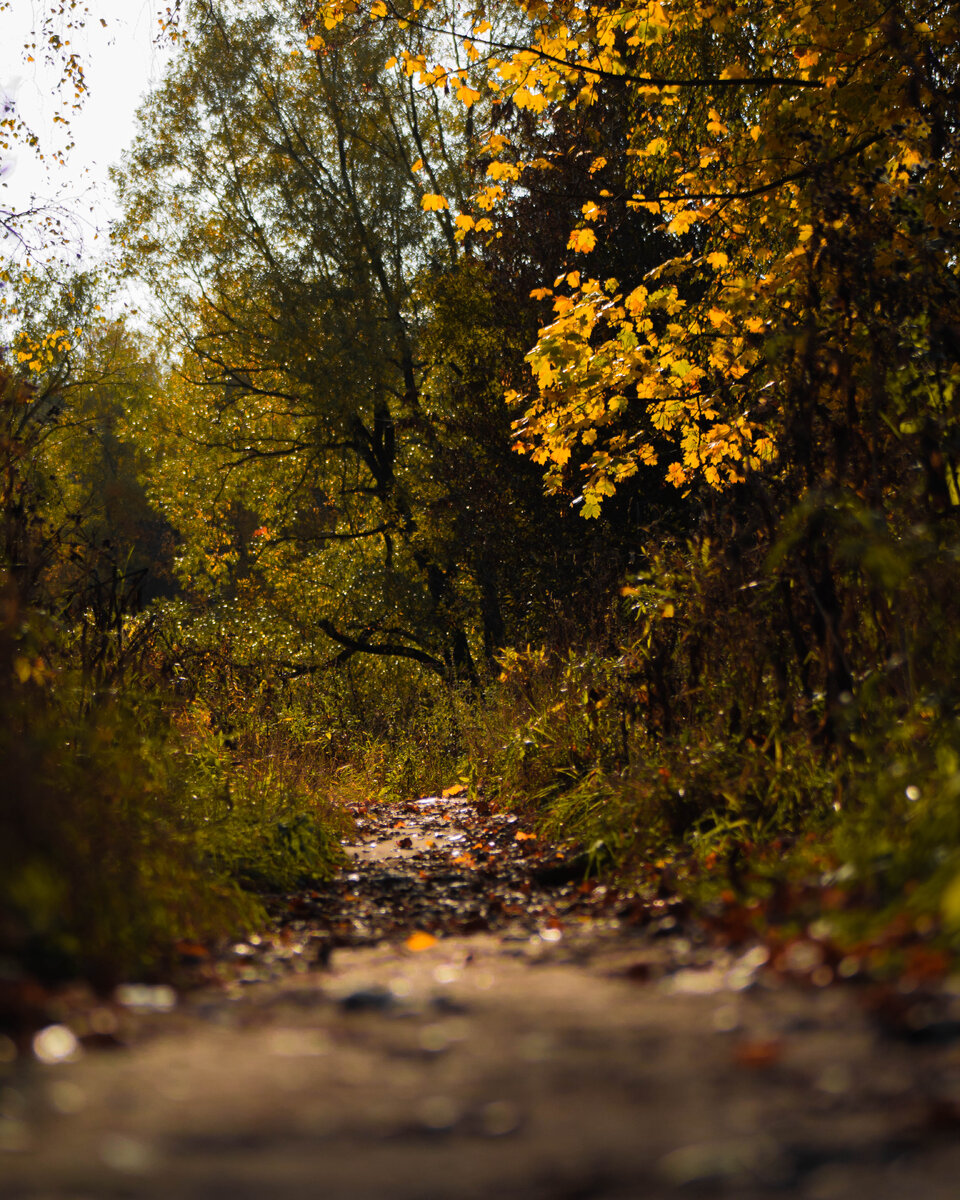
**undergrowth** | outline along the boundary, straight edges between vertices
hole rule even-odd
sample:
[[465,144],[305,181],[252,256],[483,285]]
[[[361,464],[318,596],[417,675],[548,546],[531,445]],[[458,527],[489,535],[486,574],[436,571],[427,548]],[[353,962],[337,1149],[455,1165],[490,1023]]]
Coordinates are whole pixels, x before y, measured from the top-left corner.
[[203,701],[184,702],[146,681],[101,688],[57,658],[57,639],[38,613],[18,613],[10,591],[5,593],[6,620],[0,628],[0,666],[7,683],[0,697],[0,755],[4,764],[4,835],[0,842],[0,968],[7,977],[23,971],[50,981],[82,976],[105,984],[123,978],[163,975],[176,960],[180,943],[209,943],[250,930],[267,920],[263,896],[328,876],[341,857],[340,837],[346,818],[328,796],[311,752],[274,727],[247,741],[231,739],[215,726]]
[[[460,774],[476,794],[525,809],[548,835],[592,847],[620,878],[637,881],[656,868],[703,909],[719,904],[751,906],[761,924],[791,893],[798,930],[827,907],[836,936],[856,941],[886,927],[933,929],[949,943],[960,934],[960,716],[957,709],[956,556],[950,527],[893,530],[845,499],[827,498],[820,514],[799,513],[772,548],[761,540],[751,554],[728,544],[721,550],[707,538],[660,542],[643,570],[623,590],[622,608],[609,613],[605,639],[586,645],[508,652],[499,678],[482,699],[457,717],[465,739]],[[830,559],[817,567],[830,581],[832,610],[828,626],[817,594],[805,588],[813,539],[832,523]]]
[[834,626],[828,631],[798,582],[796,526],[774,545],[720,549],[706,537],[652,541],[646,562],[583,637],[501,652],[496,673],[477,684],[450,684],[410,663],[352,660],[339,670],[298,676],[242,656],[243,645],[171,621],[139,686],[97,687],[38,650],[37,635],[8,620],[2,654],[13,687],[3,699],[3,747],[12,785],[8,836],[0,850],[0,954],[47,974],[161,972],[183,939],[211,940],[264,919],[263,895],[287,892],[333,870],[352,806],[385,805],[460,782],[477,798],[523,811],[548,837],[586,850],[591,868],[633,885],[657,878],[707,913],[739,907],[758,925],[775,920],[800,929],[827,916],[838,938],[867,939],[886,926],[930,930],[952,945],[960,933],[960,712],[956,703],[955,556],[942,533],[877,531],[851,504],[828,516],[848,533],[833,540]]

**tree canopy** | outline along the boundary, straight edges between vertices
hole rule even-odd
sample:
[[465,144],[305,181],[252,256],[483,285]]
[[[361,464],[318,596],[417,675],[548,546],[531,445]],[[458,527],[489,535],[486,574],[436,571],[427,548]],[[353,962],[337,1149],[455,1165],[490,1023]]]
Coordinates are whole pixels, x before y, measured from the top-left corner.
[[289,5],[227,6],[196,5],[191,42],[142,118],[143,131],[118,185],[128,213],[121,235],[130,267],[154,286],[167,338],[182,357],[170,402],[155,418],[165,448],[157,486],[187,539],[182,569],[209,593],[253,588],[300,643],[306,629],[323,631],[339,661],[359,651],[408,657],[446,675],[474,677],[476,654],[503,644],[504,614],[523,568],[512,542],[530,523],[515,493],[534,494],[532,474],[510,455],[506,409],[490,360],[520,355],[516,334],[496,320],[489,281],[445,210],[429,215],[431,194],[469,195],[474,119],[435,90],[417,90],[407,76],[380,71],[387,45],[378,35],[332,37],[319,51],[302,53],[300,22]]

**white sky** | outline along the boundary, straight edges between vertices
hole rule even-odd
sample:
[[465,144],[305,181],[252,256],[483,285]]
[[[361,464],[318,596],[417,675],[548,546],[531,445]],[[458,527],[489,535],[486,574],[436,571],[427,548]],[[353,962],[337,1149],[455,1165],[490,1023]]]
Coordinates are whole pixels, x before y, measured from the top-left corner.
[[85,31],[73,38],[72,48],[78,49],[84,64],[88,91],[82,110],[70,116],[69,138],[52,118],[58,112],[69,115],[62,103],[73,95],[58,96],[55,89],[59,73],[37,54],[35,63],[26,62],[25,42],[45,11],[44,0],[13,0],[10,10],[0,12],[0,91],[13,98],[18,111],[41,138],[45,150],[60,148],[71,138],[76,143],[62,169],[48,156],[44,164],[27,148],[18,146],[12,158],[3,161],[4,172],[0,180],[0,207],[19,210],[30,206],[32,197],[57,203],[75,216],[74,225],[81,243],[73,248],[87,257],[97,253],[96,232],[105,230],[116,211],[107,172],[134,138],[134,115],[144,93],[161,77],[171,50],[156,43],[158,13],[167,6],[159,0],[89,0],[90,13]]

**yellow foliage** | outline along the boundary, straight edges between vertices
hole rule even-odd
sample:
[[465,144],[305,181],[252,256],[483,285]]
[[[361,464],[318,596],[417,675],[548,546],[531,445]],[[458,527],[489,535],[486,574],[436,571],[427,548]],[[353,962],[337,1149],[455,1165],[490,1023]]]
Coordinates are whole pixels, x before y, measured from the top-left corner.
[[[567,250],[582,254],[596,250],[619,186],[627,187],[629,208],[664,218],[669,235],[690,240],[647,275],[624,266],[606,285],[567,273],[572,295],[554,297],[554,312],[529,356],[533,385],[519,418],[517,448],[546,465],[550,486],[559,486],[577,445],[591,450],[581,513],[595,517],[610,487],[656,456],[645,434],[652,429],[671,450],[663,452],[665,476],[676,488],[689,488],[696,477],[720,489],[776,462],[784,421],[785,372],[806,354],[818,355],[818,378],[837,380],[837,411],[869,402],[869,372],[849,377],[844,395],[829,351],[851,355],[865,317],[881,329],[885,302],[875,297],[868,312],[857,312],[835,261],[860,239],[856,270],[955,273],[949,238],[960,222],[960,195],[949,166],[956,158],[954,125],[943,116],[942,82],[960,70],[960,19],[953,9],[907,0],[895,16],[881,0],[786,0],[752,9],[749,39],[731,15],[734,6],[691,0],[590,6],[516,2],[528,29],[527,41],[493,59],[481,56],[461,37],[470,67],[457,75],[460,100],[473,105],[487,89],[536,115],[568,106],[603,139],[604,78],[622,77],[632,114],[627,147],[585,159],[588,180],[602,173],[608,188],[576,199],[587,225],[570,230]],[[472,198],[476,208],[489,213],[527,171],[553,169],[546,158],[511,162],[509,136],[495,131],[486,138],[489,183]],[[443,87],[443,73],[427,71],[425,60],[399,50],[406,71],[429,86]],[[822,309],[817,343],[806,342],[813,273]],[[891,338],[916,337],[917,347],[904,361],[916,364],[930,333],[919,326],[914,333],[891,330]],[[458,233],[492,227],[488,219],[457,218]],[[440,22],[440,0],[416,0],[415,8]],[[342,0],[326,0],[320,16],[343,20]],[[448,207],[442,196],[424,196],[425,211]],[[473,37],[490,29],[477,10]],[[960,394],[960,381],[950,378],[945,395]],[[845,197],[843,212],[827,202],[829,195]],[[704,66],[707,38],[717,67]],[[532,292],[539,301],[552,295],[545,286]]]
[[583,253],[589,253],[595,248],[596,242],[596,235],[593,229],[586,228],[573,231],[570,236],[568,244],[568,248],[576,252]]
[[689,208],[676,214],[670,222],[668,226],[668,231],[676,236],[681,236],[687,232],[699,219],[699,214]]

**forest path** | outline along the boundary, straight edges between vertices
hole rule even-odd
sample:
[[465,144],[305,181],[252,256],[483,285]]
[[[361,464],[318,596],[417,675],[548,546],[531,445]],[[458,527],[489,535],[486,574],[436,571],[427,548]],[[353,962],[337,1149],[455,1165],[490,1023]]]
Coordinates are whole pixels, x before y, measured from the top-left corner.
[[46,1031],[48,1063],[22,1064],[0,1081],[0,1197],[37,1200],[327,1198],[339,1200],[428,1200],[503,1197],[521,1200],[647,1200],[684,1196],[826,1200],[955,1200],[960,1193],[960,1046],[944,1006],[912,1023],[915,1039],[885,1033],[854,986],[798,987],[767,967],[761,947],[722,948],[667,899],[616,894],[584,884],[578,870],[544,850],[513,819],[440,796],[362,816],[350,863],[330,888],[291,897],[275,930],[233,948],[215,985],[187,994],[171,1013],[149,1015],[172,998],[165,989],[142,989],[86,1015],[86,1043],[120,1042],[121,1048],[70,1053],[70,1037]]

